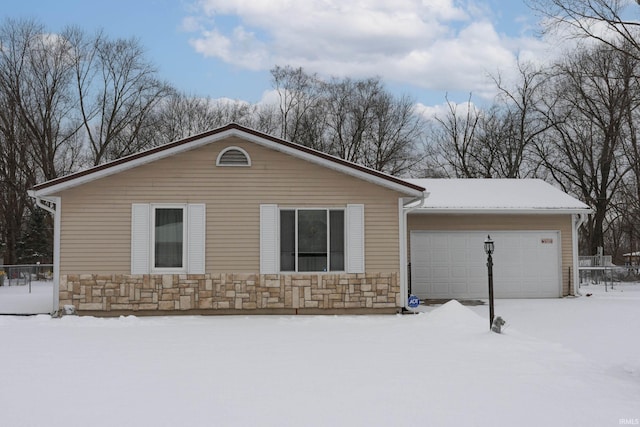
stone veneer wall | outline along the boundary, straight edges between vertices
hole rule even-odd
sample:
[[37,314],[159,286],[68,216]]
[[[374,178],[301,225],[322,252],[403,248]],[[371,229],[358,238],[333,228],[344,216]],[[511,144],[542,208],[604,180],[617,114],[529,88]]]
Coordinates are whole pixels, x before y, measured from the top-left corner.
[[159,275],[62,275],[60,279],[60,307],[71,303],[80,311],[163,311],[214,310],[299,309],[325,309],[329,310],[352,309],[390,309],[402,307],[398,273],[366,273],[362,274],[281,274],[271,275],[249,274]]

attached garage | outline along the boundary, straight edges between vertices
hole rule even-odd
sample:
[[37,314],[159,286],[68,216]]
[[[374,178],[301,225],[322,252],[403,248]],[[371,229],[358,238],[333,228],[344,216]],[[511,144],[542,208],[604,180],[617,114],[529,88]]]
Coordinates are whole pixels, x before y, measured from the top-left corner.
[[483,241],[490,235],[495,244],[494,263],[494,294],[496,298],[537,298],[560,297],[562,292],[561,271],[560,231],[505,231],[487,230],[485,231],[412,231],[410,236],[412,260],[412,293],[423,299],[427,298],[434,299],[479,299],[488,297],[486,257]]
[[483,243],[489,234],[495,243],[494,262],[494,293],[496,298],[555,298],[575,293],[577,253],[577,228],[589,210],[588,206],[541,180],[527,179],[424,179],[411,182],[424,186],[429,194],[422,206],[411,211],[407,218],[408,255],[411,292],[422,299],[483,299],[488,297],[486,256]]

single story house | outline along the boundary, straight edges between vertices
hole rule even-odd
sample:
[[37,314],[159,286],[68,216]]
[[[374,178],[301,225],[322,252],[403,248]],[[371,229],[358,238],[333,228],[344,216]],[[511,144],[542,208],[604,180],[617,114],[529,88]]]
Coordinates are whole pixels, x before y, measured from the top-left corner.
[[[485,180],[404,180],[231,123],[221,128],[158,147],[37,185],[30,192],[40,206],[54,214],[54,311],[65,305],[74,305],[79,313],[98,315],[192,313],[288,313],[397,312],[406,306],[411,272],[414,291],[423,298],[458,297],[484,297],[474,283],[486,280],[486,271],[476,261],[484,256],[482,241],[489,232],[496,241],[496,266],[505,255],[515,273],[508,280],[519,280],[513,293],[506,283],[496,296],[561,296],[574,292],[577,278],[577,226],[589,207],[540,181],[500,180],[523,203],[477,200],[481,187],[497,190]],[[527,192],[538,190],[533,202],[527,202]],[[455,193],[458,204],[449,204],[446,198]],[[524,267],[519,277],[514,271]]]

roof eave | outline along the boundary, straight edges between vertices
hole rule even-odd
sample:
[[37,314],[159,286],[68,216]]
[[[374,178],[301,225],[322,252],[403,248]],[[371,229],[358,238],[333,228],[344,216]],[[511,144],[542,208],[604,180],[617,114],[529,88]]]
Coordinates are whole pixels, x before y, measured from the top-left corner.
[[157,147],[138,153],[83,171],[36,185],[32,191],[35,196],[46,196],[130,169],[183,152],[191,150],[230,137],[239,137],[261,145],[364,180],[399,192],[414,197],[420,197],[424,194],[425,188],[400,179],[297,144],[291,143],[235,124],[231,124],[224,127],[162,146]]
[[593,212],[590,208],[461,208],[457,207],[445,208],[435,208],[423,207],[412,211],[412,213],[419,214],[521,214],[534,214],[536,215],[541,214],[548,215],[557,214],[561,215],[572,214],[588,214]]

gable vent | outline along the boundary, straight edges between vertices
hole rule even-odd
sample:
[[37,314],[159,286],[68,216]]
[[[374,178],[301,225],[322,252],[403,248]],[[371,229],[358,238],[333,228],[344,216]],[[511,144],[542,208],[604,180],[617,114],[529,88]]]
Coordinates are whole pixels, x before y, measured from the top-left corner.
[[222,151],[219,155],[217,159],[216,166],[250,166],[251,162],[248,153],[244,150],[238,147],[229,147]]

